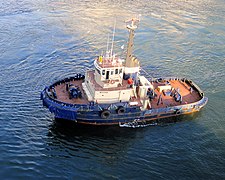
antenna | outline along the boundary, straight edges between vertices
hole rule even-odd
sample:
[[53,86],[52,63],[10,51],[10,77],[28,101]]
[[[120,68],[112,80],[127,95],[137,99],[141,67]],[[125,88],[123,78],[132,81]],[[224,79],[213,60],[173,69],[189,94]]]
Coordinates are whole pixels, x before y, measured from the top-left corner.
[[114,26],[113,35],[111,49],[111,58],[113,54],[113,47],[114,43],[115,29],[116,24],[116,20],[115,18]]
[[108,33],[107,44],[106,55],[107,59],[109,55],[109,35]]
[[109,40],[109,35],[108,33],[107,43],[107,47],[106,52],[108,52]]

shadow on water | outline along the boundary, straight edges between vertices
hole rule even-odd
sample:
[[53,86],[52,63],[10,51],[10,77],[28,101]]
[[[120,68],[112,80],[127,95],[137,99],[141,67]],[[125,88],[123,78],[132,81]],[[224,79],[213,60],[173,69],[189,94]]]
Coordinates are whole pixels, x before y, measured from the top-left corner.
[[55,119],[49,130],[54,134],[54,135],[59,136],[61,135],[70,137],[74,136],[93,137],[102,137],[112,139],[118,137],[134,138],[132,137],[135,136],[135,133],[139,133],[143,131],[148,131],[151,127],[154,128],[154,126],[161,127],[171,125],[182,122],[195,120],[201,113],[202,112],[197,112],[199,113],[195,113],[187,115],[183,115],[175,117],[165,118],[157,120],[155,124],[148,125],[141,127],[119,127],[119,125],[109,126],[92,126],[76,124],[76,123],[68,121],[61,119]]
[[59,157],[75,158],[73,157],[92,158],[96,157],[101,159],[105,157],[110,157],[109,162],[107,159],[106,163],[114,163],[118,161],[122,155],[126,156],[130,149],[134,148],[134,145],[142,142],[144,147],[144,144],[148,142],[151,144],[150,147],[155,144],[160,144],[173,133],[175,138],[177,133],[179,134],[184,131],[181,129],[179,123],[187,123],[196,119],[201,113],[193,113],[195,114],[170,118],[160,120],[157,125],[137,128],[131,128],[115,126],[96,126],[78,125],[73,122],[68,122],[62,119],[55,119],[51,125],[50,123],[49,130],[47,136],[48,152],[46,153],[50,156]]
[[127,151],[135,142],[139,133],[142,133],[146,130],[138,128],[121,128],[118,126],[106,126],[102,127],[98,126],[91,126],[77,125],[72,122],[66,122],[62,120],[57,119],[49,126],[48,139],[48,155],[56,157],[85,159],[94,160],[89,162],[96,162],[106,164],[111,164],[118,163],[121,156],[126,155]]
[[79,125],[73,122],[67,122],[66,120],[60,119],[55,119],[53,123],[50,128],[50,131],[54,133],[56,135],[58,134],[70,137],[74,136],[78,136],[89,137],[87,136],[93,137],[97,137],[112,138],[112,139],[116,137],[128,137],[133,135],[136,131],[140,131],[139,130],[138,128],[120,128],[120,127],[116,125],[112,126],[97,126]]

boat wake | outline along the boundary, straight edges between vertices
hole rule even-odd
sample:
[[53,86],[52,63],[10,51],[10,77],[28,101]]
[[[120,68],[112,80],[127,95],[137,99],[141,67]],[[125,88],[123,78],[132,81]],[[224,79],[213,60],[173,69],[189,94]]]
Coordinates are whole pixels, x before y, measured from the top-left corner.
[[124,123],[119,123],[119,127],[126,128],[141,128],[151,126],[156,126],[159,124],[156,122],[148,123],[145,121],[140,121],[140,119],[136,119],[130,122]]

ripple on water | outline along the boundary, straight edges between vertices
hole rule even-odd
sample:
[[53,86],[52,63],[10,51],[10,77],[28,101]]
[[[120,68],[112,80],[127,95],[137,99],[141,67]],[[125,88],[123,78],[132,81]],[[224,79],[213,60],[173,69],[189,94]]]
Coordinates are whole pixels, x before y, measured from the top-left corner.
[[[132,2],[86,1],[40,1],[31,2],[27,0],[15,1],[11,0],[0,4],[0,46],[1,60],[0,69],[1,73],[0,80],[0,140],[1,144],[0,151],[1,177],[29,179],[36,177],[44,178],[65,179],[71,178],[80,179],[107,179],[135,179],[146,178],[150,179],[193,178],[224,178],[224,156],[224,106],[224,43],[225,38],[222,6],[216,1],[183,1],[175,2],[171,0],[167,1],[136,1]],[[123,20],[134,14],[142,14],[140,26],[135,37],[135,52],[146,71],[155,77],[162,76],[183,76],[193,79],[204,91],[209,98],[209,102],[202,112],[181,119],[179,123],[157,127],[134,129],[114,127],[102,128],[79,128],[72,125],[67,126],[56,122],[47,109],[43,108],[40,99],[40,91],[46,86],[57,80],[82,72],[91,67],[94,59],[106,47],[107,34],[112,32],[114,17],[117,17],[117,25],[115,41],[115,49],[120,50],[121,45],[126,44],[127,32],[124,28]]]

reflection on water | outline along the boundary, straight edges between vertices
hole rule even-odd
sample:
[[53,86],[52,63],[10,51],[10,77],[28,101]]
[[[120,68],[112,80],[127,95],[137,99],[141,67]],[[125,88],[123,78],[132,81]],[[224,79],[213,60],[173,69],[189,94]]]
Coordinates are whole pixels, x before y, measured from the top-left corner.
[[[92,155],[101,157],[102,155],[107,156],[111,156],[110,160],[117,160],[123,154],[125,155],[129,150],[139,139],[141,136],[143,139],[145,133],[148,133],[149,130],[154,132],[154,129],[140,128],[122,128],[118,126],[92,126],[78,125],[73,122],[68,122],[64,120],[60,119],[55,119],[49,127],[48,138],[48,145],[50,156],[57,156],[57,151],[55,151],[55,147],[66,150],[67,157],[75,156],[82,157],[90,158]],[[168,118],[158,122],[157,126],[153,126],[152,128],[161,127],[165,127],[176,123],[180,123],[186,121],[191,121],[195,119],[199,116],[199,113],[195,113],[188,116],[181,116],[174,118]],[[101,156],[97,154],[95,154],[100,152]]]
[[125,130],[116,125],[114,126],[93,126],[77,125],[73,122],[66,122],[65,120],[59,119],[55,119],[54,123],[50,126],[49,131],[52,132],[59,132],[59,133],[69,137],[70,136],[79,136],[96,137],[109,138],[124,137],[128,137],[134,133],[136,131],[134,130]]
[[[84,136],[91,137],[98,137],[111,140],[117,138],[126,139],[133,139],[135,135],[136,132],[143,131],[137,129],[144,129],[142,128],[123,128],[118,126],[120,125],[108,126],[90,126],[86,125],[78,124],[72,121],[71,122],[66,120],[60,119],[54,119],[53,123],[49,126],[49,137],[62,138],[69,137],[67,138],[74,137],[80,137],[78,136],[86,137]],[[185,115],[169,118],[161,119],[157,120],[157,124],[154,126],[157,126],[161,127],[171,125],[177,123],[177,122],[192,121],[199,117],[203,112],[199,111],[201,112]]]
[[[72,123],[67,123],[60,121],[56,121],[50,126],[48,136],[48,150],[47,154],[52,157],[64,157],[72,159],[77,158],[83,160],[89,160],[91,166],[96,163],[93,168],[92,173],[99,173],[99,171],[103,171],[97,166],[115,166],[121,163],[121,160],[125,158],[130,150],[129,150],[135,142],[140,134],[138,133],[143,133],[144,129],[142,132],[136,129],[124,129],[117,127],[84,127],[77,126]],[[91,174],[91,172],[88,172],[85,168],[85,174]],[[79,168],[80,165],[76,165],[75,169]]]

